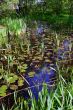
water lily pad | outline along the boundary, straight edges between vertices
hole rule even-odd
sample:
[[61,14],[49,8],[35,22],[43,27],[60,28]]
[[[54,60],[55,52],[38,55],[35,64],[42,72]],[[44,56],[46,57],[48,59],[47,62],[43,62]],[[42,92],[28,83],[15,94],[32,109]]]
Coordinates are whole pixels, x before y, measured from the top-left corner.
[[19,76],[15,75],[12,77],[16,80],[18,80],[18,77]]
[[7,90],[7,86],[6,85],[2,85],[0,88],[0,94],[2,91],[6,91]]
[[19,78],[18,82],[18,86],[23,86],[24,84],[24,80],[21,78]]
[[14,76],[14,73],[10,73],[9,76]]
[[33,77],[35,74],[35,72],[33,71],[28,73],[29,77]]
[[42,60],[42,57],[37,57],[38,60]]
[[35,63],[40,63],[40,60],[35,60]]
[[2,97],[6,96],[6,93],[2,92],[4,93],[0,93],[1,98]]
[[28,65],[27,64],[23,64],[24,69],[27,69]]
[[0,96],[5,96],[6,94],[7,86],[6,85],[2,85],[0,88]]
[[13,90],[17,90],[18,88],[18,86],[16,85],[10,85],[10,89]]
[[49,52],[45,54],[49,55],[47,56],[50,56],[52,54]]
[[26,70],[22,68],[20,71],[21,71],[21,73],[27,72],[26,71]]
[[8,83],[15,83],[16,81],[17,79],[18,81],[18,76],[13,74],[10,74],[12,75],[6,78],[8,79],[6,79]]
[[26,72],[27,67],[28,68],[27,64],[24,64],[21,66],[22,65],[18,66],[18,68],[22,74],[23,73]]
[[7,79],[7,82],[12,83],[13,83],[17,80],[13,77],[11,77]]
[[51,60],[47,59],[45,59],[45,62],[51,63]]

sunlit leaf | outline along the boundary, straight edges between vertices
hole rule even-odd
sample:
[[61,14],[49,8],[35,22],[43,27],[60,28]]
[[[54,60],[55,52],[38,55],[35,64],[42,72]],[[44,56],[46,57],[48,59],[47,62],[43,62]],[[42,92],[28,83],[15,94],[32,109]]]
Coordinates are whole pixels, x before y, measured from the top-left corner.
[[18,82],[18,86],[23,86],[24,84],[24,80],[21,78],[19,78]]

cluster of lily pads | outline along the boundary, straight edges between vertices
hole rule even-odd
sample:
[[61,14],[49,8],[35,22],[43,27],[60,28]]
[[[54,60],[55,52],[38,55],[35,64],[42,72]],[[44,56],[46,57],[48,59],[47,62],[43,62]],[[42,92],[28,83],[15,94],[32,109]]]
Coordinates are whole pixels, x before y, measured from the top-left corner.
[[[13,33],[12,37],[16,37],[10,41],[9,44],[9,45],[14,46],[13,50],[11,47],[10,53],[6,52],[5,59],[7,62],[7,66],[6,71],[9,71],[5,74],[4,72],[1,72],[0,80],[2,81],[1,90],[4,86],[5,89],[3,89],[3,93],[1,91],[1,95],[0,96],[2,96],[3,94],[4,92],[4,97],[5,96],[8,89],[15,90],[17,90],[24,85],[24,80],[26,80],[31,88],[31,90],[36,99],[38,99],[38,95],[39,93],[42,89],[44,83],[47,83],[49,91],[52,87],[51,86],[55,87],[55,81],[57,81],[56,79],[57,71],[56,64],[57,60],[61,60],[59,61],[65,60],[71,58],[69,52],[72,52],[72,43],[69,39],[65,38],[61,43],[60,40],[57,34],[55,33],[54,32],[52,36],[49,35],[49,31],[48,33],[46,28],[45,30],[43,25],[36,26],[38,27],[36,29],[32,29],[26,30],[26,24],[25,26],[25,30],[24,28],[22,20],[11,20],[10,18],[8,22],[7,20],[7,27],[9,30],[9,32],[14,32]],[[16,71],[14,70],[12,71],[15,73],[11,73],[11,68],[14,69],[14,67],[15,65],[16,67]],[[8,55],[11,54],[12,56],[12,57]],[[11,37],[11,33],[10,34]],[[31,39],[30,37],[31,35]],[[62,42],[62,46],[61,44]],[[53,68],[52,66],[53,64]],[[33,89],[32,87],[33,85]],[[3,53],[2,54],[3,56]],[[13,65],[14,63],[14,66]]]
[[[10,74],[5,72],[4,70],[3,72],[1,68],[0,70],[0,83],[1,81],[0,88],[0,96],[6,96],[6,94],[8,94],[10,90],[14,90],[12,91],[18,90],[18,88],[23,86],[24,85],[24,81],[22,77],[20,76],[15,75],[17,74],[11,73]],[[8,90],[9,90],[9,91],[8,92]]]

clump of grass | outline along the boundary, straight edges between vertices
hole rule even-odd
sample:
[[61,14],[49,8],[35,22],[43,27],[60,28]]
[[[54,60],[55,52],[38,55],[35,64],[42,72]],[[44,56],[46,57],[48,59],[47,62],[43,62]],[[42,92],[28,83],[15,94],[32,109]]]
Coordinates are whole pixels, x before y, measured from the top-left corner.
[[[62,76],[62,69],[61,71],[58,67],[59,71],[58,70],[59,75],[59,80],[57,84],[57,88],[56,86],[55,90],[49,91],[47,88],[47,84],[44,85],[42,90],[39,94],[38,100],[36,100],[33,96],[31,91],[29,90],[28,92],[30,96],[30,99],[26,100],[21,96],[19,97],[16,96],[18,95],[14,94],[14,98],[15,102],[16,102],[10,110],[18,110],[18,109],[22,110],[26,109],[27,110],[73,110],[73,85],[72,76],[71,78],[70,76],[71,80],[70,82],[66,82],[66,81]],[[2,103],[2,107],[3,109],[1,110],[6,110],[3,105]],[[30,104],[30,108],[29,106]]]
[[31,110],[73,110],[73,85],[72,87],[73,83],[70,82],[66,83],[62,76],[59,77],[62,79],[60,79],[56,89],[54,90],[56,91],[51,91],[49,94],[48,90],[44,87],[43,87],[42,91],[39,95],[39,98],[37,102],[35,99],[31,99],[32,101],[32,103]]

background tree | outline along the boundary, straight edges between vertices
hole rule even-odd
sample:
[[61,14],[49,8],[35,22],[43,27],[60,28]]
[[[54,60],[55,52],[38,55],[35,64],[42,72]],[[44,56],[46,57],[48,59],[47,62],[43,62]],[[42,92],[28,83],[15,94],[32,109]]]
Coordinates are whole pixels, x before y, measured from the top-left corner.
[[69,0],[69,14],[72,15],[73,15],[73,0]]
[[52,3],[52,5],[53,13],[57,15],[61,14],[62,10],[62,0],[53,0]]

